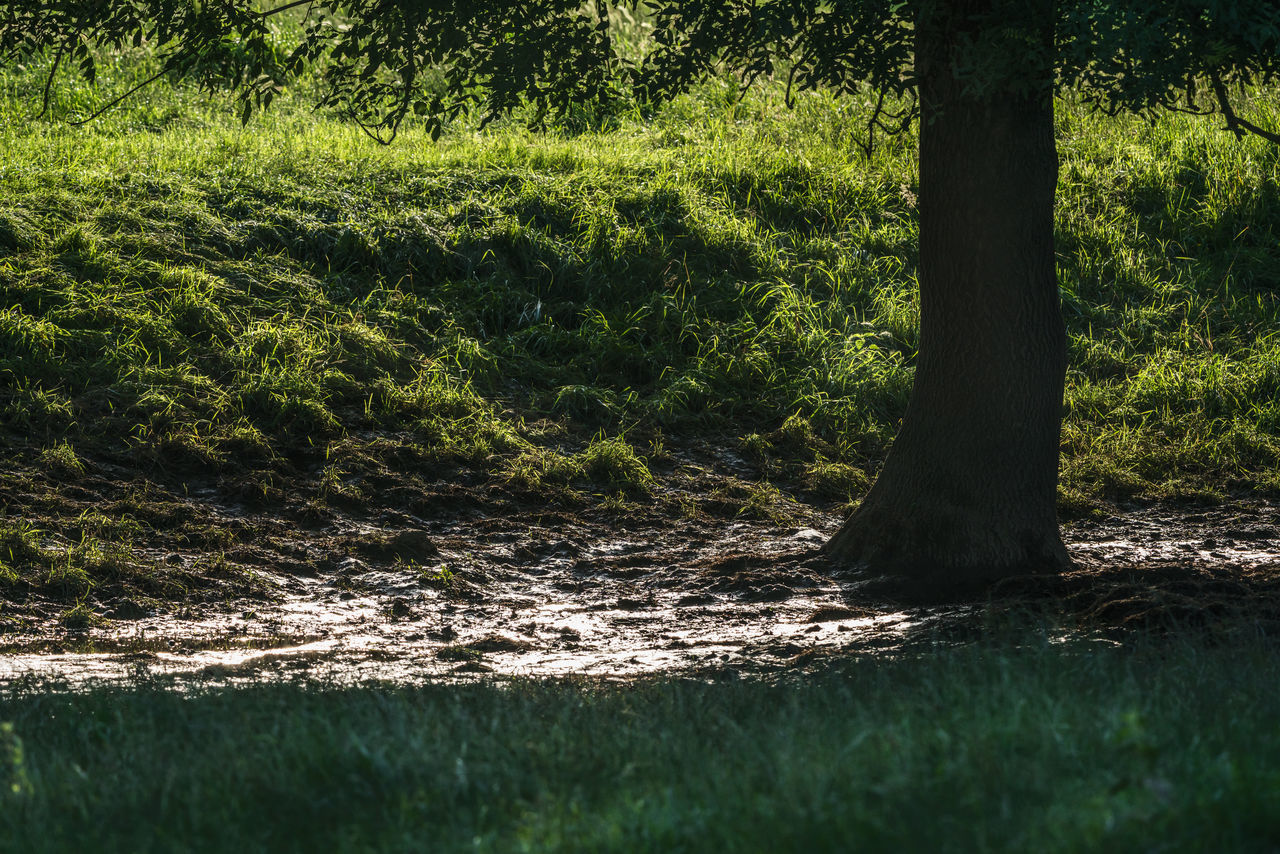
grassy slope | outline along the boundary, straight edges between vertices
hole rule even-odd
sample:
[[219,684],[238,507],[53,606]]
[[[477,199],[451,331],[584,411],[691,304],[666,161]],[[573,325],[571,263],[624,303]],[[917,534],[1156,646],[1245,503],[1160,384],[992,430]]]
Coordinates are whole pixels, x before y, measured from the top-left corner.
[[[1012,851],[1269,850],[1280,843],[1280,744],[1274,722],[1280,711],[1278,660],[1270,647],[1176,644],[1132,650],[1038,645],[1013,649],[996,642],[891,660],[850,661],[835,670],[784,681],[652,682],[613,687],[547,682],[376,690],[268,685],[180,694],[148,687],[65,694],[39,689],[4,698],[4,716],[14,728],[0,737],[0,849],[16,851],[102,850],[353,851],[881,851],[1008,850]],[[11,757],[20,738],[22,762]]]
[[[732,86],[713,82],[646,121],[627,117],[609,133],[535,137],[512,125],[479,135],[461,127],[436,146],[411,129],[392,148],[377,147],[352,128],[309,111],[303,90],[243,130],[223,103],[160,87],[87,128],[26,121],[40,78],[6,73],[0,85],[0,430],[9,449],[0,494],[5,513],[37,522],[0,521],[0,586],[81,600],[91,586],[134,574],[146,596],[191,586],[129,559],[130,543],[174,524],[170,514],[127,500],[87,519],[59,510],[57,498],[86,474],[116,471],[174,494],[208,486],[236,499],[357,507],[399,476],[495,484],[541,496],[644,495],[653,458],[704,435],[747,455],[763,483],[741,493],[743,505],[772,513],[773,483],[834,507],[857,500],[882,457],[907,399],[916,344],[914,162],[911,138],[884,141],[869,161],[856,152],[866,106],[810,95],[789,112],[772,89],[731,104]],[[1059,270],[1071,339],[1062,492],[1069,513],[1108,497],[1219,495],[1280,489],[1280,257],[1275,148],[1223,135],[1210,121],[1105,119],[1065,104],[1060,108]],[[55,114],[67,115],[100,96],[71,81],[56,90]],[[103,88],[125,87],[141,68],[123,62]],[[1277,114],[1274,102],[1260,98],[1248,108],[1265,123]],[[218,531],[201,530],[190,537],[216,552]]]
[[[216,126],[159,135],[69,134],[61,129],[12,141],[39,164],[14,163],[4,197],[33,234],[6,277],[23,310],[9,321],[32,426],[56,430],[96,417],[80,398],[103,386],[126,397],[125,422],[112,432],[206,449],[283,442],[292,450],[358,428],[423,429],[429,446],[472,459],[523,448],[516,418],[484,415],[485,399],[515,406],[528,418],[564,416],[611,432],[640,425],[777,427],[792,413],[820,421],[841,460],[865,462],[884,448],[910,379],[902,357],[913,345],[908,278],[910,217],[899,187],[909,175],[867,174],[853,157],[801,167],[781,145],[800,150],[825,128],[795,129],[785,117],[743,134],[733,112],[693,101],[655,127],[569,140],[529,138],[517,131],[428,147],[411,135],[392,150],[374,149],[351,128],[286,114],[246,131]],[[455,431],[483,444],[473,450],[449,441]],[[136,333],[120,341],[105,329],[124,325]]]
[[[767,470],[834,485],[831,497],[855,498],[883,453],[908,394],[914,347],[914,165],[910,139],[888,142],[869,163],[854,151],[862,109],[815,95],[788,113],[769,90],[733,107],[714,83],[645,123],[630,119],[612,133],[538,138],[511,128],[480,136],[461,131],[435,147],[411,131],[392,149],[377,148],[352,129],[306,112],[295,102],[242,131],[215,105],[166,89],[90,128],[23,124],[21,96],[3,101],[5,162],[0,167],[0,371],[7,426],[37,451],[69,440],[77,451],[183,452],[202,467],[268,465],[274,453],[319,455],[345,437],[392,431],[423,455],[456,459],[510,476],[529,449],[569,435],[722,430],[773,464]],[[1276,489],[1280,455],[1280,251],[1275,244],[1277,152],[1259,142],[1238,143],[1206,122],[1176,115],[1155,124],[1102,118],[1062,107],[1059,265],[1072,342],[1063,488],[1071,496],[1218,494],[1242,488]],[[581,469],[542,462],[533,469],[572,479]],[[770,435],[791,419],[790,442]],[[30,79],[10,78],[19,96]]]

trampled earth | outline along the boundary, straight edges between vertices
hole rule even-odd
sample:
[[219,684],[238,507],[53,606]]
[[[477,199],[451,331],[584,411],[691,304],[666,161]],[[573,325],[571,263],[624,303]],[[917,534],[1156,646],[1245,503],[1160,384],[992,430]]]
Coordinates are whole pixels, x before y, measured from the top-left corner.
[[62,517],[108,515],[125,505],[156,518],[150,535],[134,543],[134,560],[148,563],[154,595],[108,584],[87,593],[83,620],[61,603],[12,594],[5,613],[0,679],[130,680],[146,674],[231,682],[297,676],[410,683],[476,675],[625,677],[657,672],[722,673],[806,667],[833,656],[892,652],[912,645],[957,642],[1034,618],[1057,636],[1119,641],[1129,629],[1185,629],[1272,634],[1280,629],[1280,507],[1255,497],[1207,506],[1168,503],[1121,506],[1067,523],[1064,535],[1079,568],[1061,577],[1014,579],[962,602],[939,605],[895,597],[877,580],[831,566],[817,549],[842,520],[833,510],[785,498],[768,519],[751,516],[725,497],[737,487],[732,454],[690,454],[653,494],[601,501],[547,500],[499,487],[465,486],[450,480],[346,509],[231,500],[224,489],[189,487],[186,495],[91,477],[35,495],[9,489],[9,502],[53,509]]

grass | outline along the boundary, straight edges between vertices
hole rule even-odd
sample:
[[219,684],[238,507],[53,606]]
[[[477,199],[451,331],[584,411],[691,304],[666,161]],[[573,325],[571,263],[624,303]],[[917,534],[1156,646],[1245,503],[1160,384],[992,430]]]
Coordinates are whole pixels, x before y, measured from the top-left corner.
[[62,692],[35,685],[6,692],[0,735],[0,848],[33,852],[79,850],[90,837],[98,850],[389,851],[712,851],[1001,850],[1019,851],[1267,850],[1280,843],[1274,816],[1280,807],[1278,658],[1269,644],[1147,640],[1128,649],[991,641],[891,659],[851,661],[816,673],[776,680],[647,680],[627,685],[540,681],[394,688],[267,684],[231,689],[205,687],[178,694],[158,685]]
[[[629,513],[638,502],[672,502],[672,514],[720,510],[790,525],[799,498],[836,510],[863,495],[904,411],[915,358],[916,169],[912,138],[886,139],[870,159],[856,152],[868,104],[805,94],[791,112],[768,85],[735,102],[733,84],[716,80],[650,116],[621,116],[609,131],[533,136],[511,122],[479,135],[464,121],[434,145],[412,127],[389,149],[311,107],[305,80],[245,129],[222,103],[160,85],[85,129],[26,119],[39,94],[38,65],[0,72],[0,440],[0,630],[48,610],[70,632],[96,625],[108,600],[130,613],[252,589],[253,574],[227,558],[263,532],[199,508],[189,493],[278,509],[286,528],[406,499],[431,480]],[[0,691],[0,850],[178,850],[971,850],[1269,849],[1278,846],[1277,656],[1266,642],[1137,639],[1126,648],[1046,644],[1020,636],[760,681],[524,682],[403,688],[272,684],[175,692],[163,681],[74,692],[32,682]],[[1111,120],[1060,102],[1059,274],[1070,339],[1061,498],[1065,513],[1086,512],[1102,500],[1280,494],[1279,151],[1188,116]],[[702,441],[738,456],[750,467],[697,497],[666,490]],[[146,73],[145,55],[107,64],[98,92],[69,80],[55,89],[54,119],[81,111]],[[369,554],[413,564],[430,542],[376,540]],[[423,583],[456,593],[467,585],[465,566],[430,569]],[[1280,125],[1280,98],[1259,92],[1246,109],[1261,125]],[[203,564],[160,559],[167,550],[201,552]],[[479,653],[459,645],[443,653],[465,663]]]
[[[32,438],[46,466],[75,467],[61,447],[176,471],[230,472],[328,456],[357,435],[396,436],[382,445],[444,468],[459,465],[536,488],[545,481],[645,488],[645,462],[601,465],[599,449],[661,431],[783,438],[754,445],[764,465],[831,500],[856,498],[883,455],[909,393],[915,340],[915,169],[912,139],[887,140],[870,160],[855,152],[863,105],[812,95],[788,112],[770,87],[732,104],[728,84],[713,82],[648,119],[626,118],[609,133],[533,137],[512,124],[482,136],[460,126],[437,146],[410,130],[398,146],[377,149],[346,124],[305,111],[305,90],[244,130],[220,104],[161,87],[88,129],[20,122],[36,78],[9,72],[2,81],[6,161],[0,172],[0,385],[11,439]],[[1059,272],[1071,338],[1062,493],[1070,506],[1124,496],[1210,496],[1280,488],[1280,313],[1275,150],[1258,141],[1237,142],[1208,123],[1177,115],[1152,123],[1100,117],[1060,104]],[[69,83],[55,109],[63,114],[96,95]],[[1275,117],[1275,103],[1261,95],[1249,109]]]
[[[394,147],[378,148],[344,122],[312,111],[306,81],[245,129],[222,102],[160,85],[86,129],[24,119],[38,93],[38,67],[0,72],[0,79],[0,431],[9,454],[0,505],[69,541],[81,511],[32,506],[32,491],[96,491],[100,472],[121,472],[174,497],[205,487],[228,499],[278,506],[298,497],[304,521],[365,507],[410,477],[619,509],[636,500],[683,501],[656,486],[683,466],[682,451],[705,440],[741,454],[755,470],[753,487],[721,489],[719,498],[747,515],[782,519],[778,492],[836,510],[864,494],[906,408],[917,341],[914,285],[917,224],[913,139],[886,139],[869,159],[855,148],[867,105],[810,93],[791,111],[767,85],[734,102],[732,84],[715,80],[651,116],[623,116],[608,132],[532,135],[512,122],[480,135],[463,122],[436,145],[411,127]],[[1181,114],[1151,122],[1101,117],[1060,101],[1059,274],[1070,339],[1061,495],[1065,514],[1086,513],[1103,501],[1135,497],[1213,500],[1241,493],[1280,493],[1280,263],[1276,149]],[[119,62],[96,93],[69,79],[55,91],[54,117],[68,116],[142,73],[146,57]],[[1280,101],[1262,92],[1246,107],[1263,124],[1280,123]]]
[[[481,135],[463,121],[435,145],[411,126],[397,145],[382,149],[336,118],[312,111],[313,82],[302,80],[267,114],[243,129],[225,103],[161,84],[84,129],[60,123],[148,73],[150,58],[138,52],[110,62],[96,91],[67,75],[54,90],[52,121],[26,121],[41,92],[41,64],[0,72],[0,440],[10,450],[0,480],[0,509],[38,522],[55,550],[80,540],[81,506],[64,513],[39,494],[101,493],[103,480],[132,479],[173,497],[212,487],[220,498],[278,506],[299,495],[304,519],[361,508],[413,477],[625,509],[627,502],[669,500],[661,484],[702,438],[741,454],[754,469],[754,484],[723,486],[716,499],[744,514],[779,519],[782,492],[836,510],[859,500],[883,457],[909,396],[915,350],[916,165],[912,138],[885,139],[870,159],[856,149],[868,105],[809,93],[790,111],[768,84],[735,101],[733,83],[717,79],[652,115],[621,116],[608,132],[531,135],[512,121]],[[1280,493],[1280,263],[1276,149],[1258,140],[1237,141],[1210,122],[1176,114],[1154,122],[1102,117],[1060,101],[1059,276],[1070,337],[1061,498],[1067,514],[1126,497],[1217,499],[1234,493]],[[171,512],[114,500],[139,526],[95,536],[126,549],[174,525]],[[1245,108],[1263,124],[1280,123],[1277,97],[1259,92]],[[32,585],[49,574],[34,558],[21,565]]]
[[[907,403],[916,347],[916,170],[913,138],[885,139],[869,159],[856,147],[868,104],[808,93],[789,111],[769,84],[735,101],[733,83],[715,79],[652,115],[620,115],[608,131],[532,135],[512,121],[480,134],[464,120],[435,145],[411,126],[394,147],[376,147],[344,121],[312,110],[314,83],[303,80],[245,129],[224,102],[160,84],[85,129],[60,122],[146,74],[151,59],[139,52],[111,61],[96,91],[67,75],[56,88],[51,121],[25,120],[41,92],[40,64],[0,71],[0,440],[10,449],[0,481],[0,509],[38,523],[46,550],[68,550],[79,538],[84,499],[65,508],[48,495],[102,495],[104,481],[181,503],[196,488],[223,500],[278,507],[307,524],[444,482],[626,512],[636,501],[671,501],[673,514],[698,504],[664,486],[685,470],[687,449],[705,442],[740,454],[753,470],[710,496],[725,511],[786,522],[790,498],[835,510],[852,506],[871,483]],[[1099,116],[1060,101],[1059,276],[1070,338],[1060,498],[1065,515],[1088,513],[1104,500],[1280,494],[1280,199],[1275,195],[1280,152],[1258,140],[1237,141],[1208,122],[1177,114],[1152,122]],[[93,535],[126,554],[172,527],[171,511],[113,495],[110,505],[139,520],[137,530]],[[6,568],[31,589],[52,590],[44,560]],[[1261,92],[1245,108],[1264,125],[1280,123],[1280,99]],[[64,609],[105,582],[65,582]]]
[[141,539],[137,522],[89,513],[65,524],[67,532],[80,531],[77,541],[39,529],[27,521],[0,516],[0,592],[6,607],[0,611],[0,632],[22,628],[30,615],[39,613],[44,602],[57,602],[66,606],[57,619],[64,628],[80,631],[100,621],[101,615],[86,600],[92,595],[97,604],[109,601],[138,613],[159,607],[223,600],[232,595],[265,594],[265,584],[241,567],[231,566],[217,553],[207,553],[190,565],[162,563],[131,544]]

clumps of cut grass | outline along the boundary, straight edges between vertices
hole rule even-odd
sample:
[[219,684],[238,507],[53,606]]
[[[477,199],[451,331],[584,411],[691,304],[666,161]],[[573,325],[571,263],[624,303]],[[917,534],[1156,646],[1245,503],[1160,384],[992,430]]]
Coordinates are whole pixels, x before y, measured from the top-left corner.
[[762,464],[767,463],[770,454],[773,450],[773,444],[769,439],[758,433],[752,433],[742,438],[740,445],[741,449],[750,459]]
[[51,246],[52,251],[62,256],[63,260],[80,263],[100,253],[100,241],[95,229],[90,225],[82,222],[73,224],[54,240]]
[[597,434],[581,452],[572,455],[548,448],[528,447],[507,463],[505,474],[508,483],[528,489],[568,487],[576,484],[602,486],[617,492],[644,493],[652,487],[654,478],[646,460],[624,436]]
[[96,587],[101,585],[117,590],[121,585],[151,587],[158,568],[149,561],[139,559],[128,546],[121,543],[104,540],[85,534],[80,541],[67,547],[49,550],[44,556],[48,563],[48,569],[41,586],[41,591],[63,601],[70,598],[82,600]]
[[41,239],[35,223],[26,212],[16,208],[10,208],[5,210],[0,210],[0,252],[6,252],[25,251],[34,248]]
[[[75,425],[70,397],[59,391],[45,388],[28,380],[15,380],[8,404],[0,414],[0,424],[20,433],[32,436],[44,435],[51,436],[63,435]],[[0,351],[0,370],[4,368],[5,356]],[[4,320],[0,316],[0,327]],[[0,339],[4,331],[0,329]]]
[[511,459],[507,465],[506,478],[510,484],[529,490],[550,489],[566,486],[584,477],[583,461],[577,456],[567,455],[552,449],[531,447]]
[[457,645],[439,647],[436,653],[436,657],[443,661],[449,662],[478,663],[483,659],[484,654],[480,651],[467,646]]
[[825,445],[814,430],[811,420],[797,413],[789,416],[772,436],[772,447],[785,449],[790,456],[800,458],[816,455]]
[[493,462],[496,469],[503,457],[526,448],[527,444],[513,425],[494,412],[491,407],[473,397],[475,408],[465,414],[452,418],[440,415],[430,415],[414,424],[413,435],[427,450],[430,457],[440,461],[482,467]]
[[79,602],[63,612],[58,616],[58,623],[69,631],[84,631],[103,621],[101,616],[83,602]]
[[[731,478],[713,489],[698,505],[698,511],[721,517],[738,517],[770,522],[782,526],[794,524],[798,519],[797,506],[774,485],[766,481],[754,482]],[[693,515],[692,508],[684,507],[685,515]]]
[[340,466],[331,464],[323,468],[320,473],[317,486],[317,498],[323,502],[344,506],[357,506],[363,503],[366,497],[363,491],[355,481],[344,472]]
[[50,474],[63,479],[73,479],[83,475],[86,469],[85,465],[69,442],[64,441],[40,451],[39,460],[42,468]]
[[609,389],[586,385],[567,385],[557,389],[551,408],[552,413],[565,415],[591,423],[608,420],[619,411],[619,403],[617,394]]
[[48,570],[39,585],[41,592],[58,600],[81,599],[89,594],[94,586],[94,580],[90,577],[89,569],[85,564],[86,559],[93,564],[99,564],[104,557],[93,541],[87,541],[66,550],[50,560]]
[[601,510],[617,515],[632,513],[638,509],[636,503],[628,498],[628,493],[621,489],[611,494],[605,494],[600,501]]
[[147,528],[137,519],[88,510],[57,533],[38,529],[26,521],[0,517],[0,591],[20,614],[43,603],[57,603],[73,609],[79,604],[92,611],[107,601],[151,601],[171,604],[216,589],[219,599],[231,595],[266,595],[266,583],[220,556],[201,558],[189,566],[161,563],[139,553],[130,543],[148,534]]
[[611,487],[646,492],[655,481],[645,461],[622,435],[608,437],[598,434],[581,454],[582,469],[585,475],[594,481]]
[[40,547],[39,541],[43,533],[31,523],[25,520],[0,516],[0,559],[12,565],[27,563],[37,559],[43,555],[43,551]]
[[794,502],[788,500],[776,486],[766,482],[750,484],[739,515],[749,518],[770,521],[777,525],[789,525],[794,523],[796,519]]
[[804,479],[807,486],[823,498],[848,502],[864,494],[870,485],[870,478],[864,469],[849,464],[832,462],[820,458],[805,468]]

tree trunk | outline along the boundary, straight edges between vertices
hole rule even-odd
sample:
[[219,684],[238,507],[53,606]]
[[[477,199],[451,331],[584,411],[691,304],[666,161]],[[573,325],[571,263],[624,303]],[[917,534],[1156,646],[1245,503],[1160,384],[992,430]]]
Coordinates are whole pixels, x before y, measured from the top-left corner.
[[[1019,573],[1057,571],[1069,565],[1055,513],[1066,343],[1055,273],[1053,211],[1057,172],[1050,73],[1029,62],[1020,77],[974,94],[953,72],[973,57],[958,55],[977,35],[974,17],[990,10],[993,0],[946,0],[941,18],[917,26],[917,65],[921,105],[920,137],[919,248],[920,343],[912,396],[898,435],[869,494],[824,549],[831,558],[881,574],[907,576],[940,594]],[[1047,10],[1030,37],[1052,56],[1051,1],[1026,3]]]

